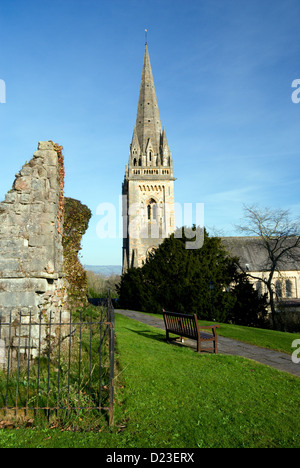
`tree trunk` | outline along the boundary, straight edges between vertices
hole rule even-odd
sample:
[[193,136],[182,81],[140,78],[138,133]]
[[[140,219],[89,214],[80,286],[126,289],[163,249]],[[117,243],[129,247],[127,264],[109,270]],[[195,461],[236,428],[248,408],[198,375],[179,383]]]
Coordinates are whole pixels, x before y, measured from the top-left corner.
[[274,330],[276,327],[276,322],[275,317],[276,313],[274,296],[274,292],[272,286],[272,282],[274,274],[275,268],[273,264],[273,266],[268,279],[266,283],[269,294],[270,299],[269,302],[271,310],[272,324]]
[[275,330],[276,326],[276,322],[275,317],[276,313],[274,297],[274,293],[272,289],[272,285],[271,284],[267,286],[269,287],[268,288],[270,297],[270,303],[271,313],[273,329]]

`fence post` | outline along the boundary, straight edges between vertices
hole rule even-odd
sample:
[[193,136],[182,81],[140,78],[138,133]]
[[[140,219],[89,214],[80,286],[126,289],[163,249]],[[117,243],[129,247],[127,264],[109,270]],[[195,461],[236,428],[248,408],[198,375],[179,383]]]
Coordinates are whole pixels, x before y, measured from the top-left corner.
[[114,309],[111,298],[110,290],[108,290],[108,317],[110,324],[109,343],[110,365],[110,392],[109,415],[109,425],[113,427],[114,421],[114,360],[115,338],[115,314]]

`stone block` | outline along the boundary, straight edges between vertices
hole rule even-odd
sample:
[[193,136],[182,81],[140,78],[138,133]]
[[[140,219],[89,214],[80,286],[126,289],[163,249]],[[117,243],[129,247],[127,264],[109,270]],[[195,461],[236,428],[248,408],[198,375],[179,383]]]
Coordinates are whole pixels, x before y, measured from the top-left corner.
[[34,167],[32,175],[33,178],[46,178],[47,176],[47,171],[42,165],[38,165]]
[[21,176],[30,176],[32,172],[32,168],[28,165],[24,165],[20,172]]
[[57,191],[58,190],[50,189],[47,193],[47,200],[52,203],[57,204],[59,199],[59,195]]
[[[32,190],[32,191],[36,192],[43,193],[45,189],[45,183],[44,179],[36,178],[32,178],[31,186]],[[32,194],[35,196],[36,196],[36,193]]]
[[40,228],[39,233],[43,235],[50,235],[48,234],[54,235],[55,231],[55,225],[54,221],[47,223],[43,223],[38,227]]
[[62,273],[61,271],[60,273],[60,270],[58,275],[58,272],[56,271],[55,273],[51,274],[50,274],[45,271],[41,271],[40,273],[40,277],[43,278],[51,280],[57,280],[59,278],[59,274],[60,274],[61,277]]
[[33,153],[33,157],[34,159],[28,164],[32,167],[34,167],[38,164],[42,164],[44,160],[44,151],[39,150]]
[[55,267],[53,261],[49,260],[47,263],[46,268],[46,272],[51,275],[55,273]]
[[58,163],[58,157],[56,151],[52,150],[53,151],[44,151],[43,153],[44,161],[45,165],[57,167]]
[[58,180],[58,168],[56,167],[51,166],[47,167],[47,175],[49,179],[55,178],[54,179]]
[[16,192],[8,192],[5,197],[5,202],[8,203],[15,203],[17,199],[18,195]]
[[39,300],[38,296],[35,292],[31,291],[26,291],[22,292],[0,292],[0,302],[3,307],[11,308],[20,307],[30,307],[39,305]]
[[17,203],[14,206],[14,211],[16,215],[21,215],[23,216],[28,214],[30,210],[30,208],[29,204],[25,204]]
[[18,191],[29,191],[31,188],[31,177],[23,176],[25,177],[19,177],[15,180],[14,185],[14,189]]
[[10,205],[6,203],[2,202],[0,205],[0,216],[4,214],[8,209]]
[[38,146],[38,150],[53,150],[53,143],[48,141],[39,141]]
[[22,319],[22,323],[17,326],[16,329],[16,337],[29,337],[30,333],[30,325],[27,324],[25,325]]
[[29,247],[43,246],[44,245],[49,241],[49,238],[47,236],[37,235],[29,235]]
[[4,259],[1,255],[0,260],[0,277],[7,276],[5,277],[9,276],[14,277],[14,273],[20,272],[20,263],[18,259],[16,258],[10,258]]
[[31,203],[32,199],[32,195],[29,193],[23,193],[20,195],[19,202],[22,204],[27,204]]
[[50,187],[56,191],[57,193],[58,180],[57,175],[55,175],[50,178],[49,179],[50,183]]
[[0,242],[1,258],[6,252],[8,257],[15,256],[16,252],[17,254],[18,249],[22,248],[23,244],[23,240],[19,237],[4,237],[0,238]]
[[32,291],[36,293],[43,293],[47,291],[48,287],[48,283],[46,279],[36,278],[15,278],[11,279],[0,279],[0,291],[15,293],[16,292],[28,292]]
[[45,205],[37,200],[36,199],[35,203],[30,205],[30,209],[31,213],[42,214],[45,210]]
[[30,342],[29,342],[29,338],[25,336],[26,337],[17,336],[19,337],[14,337],[12,341],[12,346],[16,348],[20,348],[20,352],[23,354],[25,349],[36,347],[36,345],[33,339],[30,340]]

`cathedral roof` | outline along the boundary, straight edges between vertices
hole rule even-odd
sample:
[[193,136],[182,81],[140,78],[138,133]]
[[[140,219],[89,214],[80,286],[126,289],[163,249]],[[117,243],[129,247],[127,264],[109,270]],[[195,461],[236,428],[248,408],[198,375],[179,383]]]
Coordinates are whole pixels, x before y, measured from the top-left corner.
[[[222,243],[232,256],[237,256],[240,260],[240,265],[247,271],[266,271],[270,266],[266,249],[259,237],[248,237],[222,237]],[[297,248],[294,252],[296,258],[287,258],[279,265],[280,271],[289,271],[300,270],[300,248]],[[294,246],[295,239],[294,238],[286,239],[286,245],[291,242]]]

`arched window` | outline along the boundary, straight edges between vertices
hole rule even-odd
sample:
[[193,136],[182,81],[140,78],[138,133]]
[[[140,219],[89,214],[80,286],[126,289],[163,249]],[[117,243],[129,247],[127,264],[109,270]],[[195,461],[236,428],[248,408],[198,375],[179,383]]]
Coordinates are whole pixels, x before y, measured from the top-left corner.
[[275,284],[275,286],[276,294],[278,298],[282,298],[282,288],[281,281],[277,280]]
[[286,280],[286,284],[285,282],[286,288],[286,296],[287,298],[291,298],[292,296],[292,282],[290,280]]
[[148,219],[149,221],[158,219],[157,218],[157,205],[155,200],[154,199],[150,199],[147,206]]

